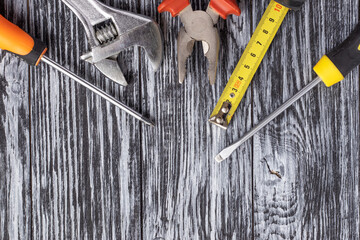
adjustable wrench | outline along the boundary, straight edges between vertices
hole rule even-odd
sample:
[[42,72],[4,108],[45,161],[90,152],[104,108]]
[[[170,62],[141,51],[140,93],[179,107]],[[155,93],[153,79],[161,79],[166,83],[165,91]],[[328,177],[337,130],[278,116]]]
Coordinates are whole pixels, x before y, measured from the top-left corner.
[[163,39],[161,31],[159,27],[155,21],[148,17],[126,11],[116,9],[105,5],[95,0],[62,0],[75,14],[83,24],[87,36],[91,51],[83,55],[81,59],[93,64],[106,76],[110,79],[122,85],[126,86],[127,82],[121,70],[117,60],[120,52],[125,49],[134,46],[139,46],[144,48],[146,53],[152,64],[154,70],[158,69],[162,61],[163,53]]
[[84,79],[80,77],[46,56],[47,48],[46,44],[39,40],[33,38],[17,26],[13,24],[6,19],[0,14],[0,49],[13,53],[24,60],[29,64],[33,66],[37,66],[41,62],[45,63],[57,70],[99,96],[118,107],[139,120],[151,126],[154,126],[154,123],[144,117],[139,113],[135,111],[111,96],[102,90],[94,86]]

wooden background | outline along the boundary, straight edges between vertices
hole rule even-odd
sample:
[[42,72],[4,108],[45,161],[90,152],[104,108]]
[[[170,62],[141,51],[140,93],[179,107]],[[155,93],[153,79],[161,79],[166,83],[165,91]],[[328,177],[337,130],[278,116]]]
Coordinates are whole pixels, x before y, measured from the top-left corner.
[[[0,239],[186,239],[360,239],[359,210],[359,178],[360,138],[359,71],[355,70],[342,82],[331,88],[321,85],[308,94],[244,145],[228,160],[220,164],[214,161],[215,155],[224,147],[238,139],[247,131],[310,81],[314,75],[311,68],[323,54],[344,40],[359,21],[359,0],[327,0],[307,1],[300,11],[289,13],[256,75],[227,132],[207,123],[208,118],[269,1],[261,0],[243,0],[240,4],[243,12],[240,17],[233,16],[219,22],[221,44],[217,83],[213,87],[209,85],[206,74],[206,61],[202,53],[201,44],[196,44],[193,55],[188,62],[188,73],[184,86],[177,83],[176,37],[181,25],[179,18],[171,18],[169,13],[159,14],[156,10],[159,0],[103,0],[107,4],[118,8],[148,15],[158,21],[164,33],[165,45],[164,61],[161,70],[154,74],[142,50],[136,48],[122,53],[122,63],[125,74],[133,83],[125,89],[104,78],[96,69],[78,58],[87,50],[86,38],[81,24],[66,6],[59,0],[3,0],[0,4],[0,13],[48,44],[50,57],[107,91],[120,100],[155,120],[156,128],[146,127],[44,64],[34,69],[6,52],[0,54]],[[193,8],[204,10],[208,4],[207,0],[192,0]],[[269,174],[263,159],[266,159],[272,169],[280,171],[282,179]]]

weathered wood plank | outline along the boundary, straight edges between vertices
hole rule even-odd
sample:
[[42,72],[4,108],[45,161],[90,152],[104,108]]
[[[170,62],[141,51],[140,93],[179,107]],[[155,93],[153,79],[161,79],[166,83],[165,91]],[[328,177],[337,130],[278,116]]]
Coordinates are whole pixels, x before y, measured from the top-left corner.
[[[26,64],[4,52],[0,53],[0,204],[0,239],[62,239],[66,238],[141,239],[321,239],[359,239],[359,162],[360,157],[359,70],[354,71],[344,82],[328,89],[321,85],[302,99],[243,146],[227,161],[217,165],[213,158],[223,147],[238,139],[256,123],[304,86],[313,76],[311,68],[323,54],[343,40],[358,21],[359,2],[352,0],[340,2],[333,0],[309,1],[301,11],[289,13],[234,118],[229,130],[225,132],[208,124],[207,120],[227,81],[269,1],[244,1],[242,16],[220,21],[221,47],[218,78],[215,87],[209,86],[206,74],[206,63],[200,43],[196,45],[188,64],[188,74],[184,86],[177,83],[176,37],[181,24],[178,18],[171,18],[169,13],[158,14],[156,9],[159,1],[132,1],[108,0],[106,4],[151,16],[159,21],[165,36],[165,58],[161,71],[154,74],[142,50],[124,52],[122,61],[126,77],[134,79],[134,84],[124,89],[107,80],[91,66],[79,60],[80,55],[88,49],[81,24],[60,1],[35,0],[30,2],[30,29],[33,34],[49,43],[49,56],[90,80],[134,108],[149,113],[158,122],[155,129],[145,127],[76,84],[45,65],[29,72]],[[26,1],[17,2],[6,0],[0,3],[0,12],[21,27],[26,28]],[[268,173],[264,159],[284,176],[281,180]],[[191,1],[195,9],[205,9],[209,1]],[[29,113],[29,91],[31,98],[31,113]]]
[[[43,65],[31,72],[32,80],[31,94],[32,98],[32,150],[33,164],[32,169],[33,209],[33,238],[60,239],[70,238],[75,239],[140,239],[141,230],[140,177],[139,131],[139,123],[93,94],[47,66]],[[60,1],[33,0],[30,5],[31,19],[31,31],[49,43],[49,56],[113,95],[130,106],[139,109],[138,82],[126,88],[121,87],[104,78],[96,69],[78,58],[88,50],[82,25],[65,5]],[[139,77],[137,57],[137,50],[123,53],[122,60],[126,77],[135,79]],[[136,4],[120,4],[120,1],[105,1],[110,5],[128,10],[134,9]]]
[[[322,84],[298,102],[254,137],[254,193],[255,239],[359,239],[359,233],[359,162],[359,74],[357,69],[341,83],[328,89]],[[358,21],[358,1],[352,0],[347,1],[321,0],[319,1],[308,1],[301,11],[289,13],[279,33],[269,51],[253,83],[254,97],[254,123],[258,122],[274,110],[287,99],[293,95],[312,79],[312,66],[328,51],[346,38]],[[254,1],[254,28],[265,8],[267,1]],[[270,175],[262,160],[266,159],[273,170],[279,170],[283,178],[279,180],[275,175]]]
[[[168,12],[160,15],[155,11],[160,1],[141,1],[141,10],[148,15],[158,19],[164,32],[165,40],[165,57],[162,70],[154,76],[152,72],[145,69],[142,73],[147,80],[142,82],[143,98],[143,108],[154,116],[157,122],[156,129],[144,128],[142,138],[144,201],[143,205],[144,239],[250,239],[252,235],[251,176],[251,143],[247,144],[243,150],[235,155],[236,160],[227,164],[219,164],[214,161],[214,157],[221,148],[236,139],[250,128],[251,120],[250,110],[251,102],[251,92],[248,93],[245,103],[238,111],[237,120],[227,132],[210,125],[207,121],[232,71],[237,63],[239,57],[250,37],[250,14],[251,6],[250,1],[245,1],[242,17],[233,16],[226,21],[220,19],[218,24],[221,36],[221,51],[219,63],[217,82],[214,87],[210,86],[207,76],[207,65],[200,42],[196,44],[193,54],[188,62],[188,75],[183,85],[178,84],[177,61],[177,37],[181,24],[179,18],[172,18]],[[194,9],[206,9],[208,1],[192,1]],[[235,132],[232,136],[228,132]]]
[[[30,172],[30,165],[29,104],[29,81],[28,66],[13,55],[5,52],[0,52],[0,157],[0,239],[29,239],[31,231],[31,217],[30,213],[31,205]],[[24,29],[26,29],[27,19],[26,2],[16,3],[14,1],[6,0],[0,2],[0,14]]]

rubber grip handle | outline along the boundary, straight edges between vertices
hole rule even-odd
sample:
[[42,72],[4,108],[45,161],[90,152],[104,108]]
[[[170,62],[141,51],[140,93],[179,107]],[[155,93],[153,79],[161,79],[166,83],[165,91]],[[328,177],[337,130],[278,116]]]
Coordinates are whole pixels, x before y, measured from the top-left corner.
[[185,8],[190,4],[189,0],[163,0],[161,4],[158,7],[158,9],[159,13],[166,12],[166,11],[171,13],[172,16],[175,17]]
[[38,40],[34,39],[29,35],[17,26],[6,19],[0,14],[0,49],[2,49],[16,54],[27,62],[32,65],[37,65],[43,55],[47,49],[45,45]]
[[239,16],[241,13],[241,11],[237,4],[236,0],[211,0],[209,6],[214,10],[224,19],[226,19],[228,16],[229,15],[233,14]]
[[358,24],[354,30],[350,35],[344,42],[327,54],[328,57],[334,64],[342,74],[344,77],[360,64],[360,24]]
[[299,10],[306,0],[275,0],[275,1],[284,6],[293,10]]
[[329,87],[343,80],[346,75],[356,67],[360,64],[360,23],[346,40],[337,47],[327,54],[323,56],[317,64],[313,68],[316,73],[324,83],[328,87]]

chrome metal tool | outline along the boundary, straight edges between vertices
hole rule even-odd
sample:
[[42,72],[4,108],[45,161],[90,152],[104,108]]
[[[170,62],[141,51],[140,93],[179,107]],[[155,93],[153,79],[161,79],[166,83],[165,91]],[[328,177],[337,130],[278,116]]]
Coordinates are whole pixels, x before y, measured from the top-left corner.
[[202,41],[204,55],[208,58],[208,75],[211,85],[215,84],[217,68],[220,43],[220,41],[218,30],[214,25],[218,23],[219,16],[225,19],[231,14],[240,15],[240,10],[235,0],[211,0],[206,11],[194,11],[188,0],[163,0],[157,9],[161,13],[167,11],[171,13],[173,17],[180,16],[182,22],[185,27],[182,27],[178,36],[178,58],[179,82],[183,84],[186,74],[186,63],[187,59],[192,53],[195,41]]
[[244,143],[252,137],[260,130],[273,120],[288,108],[295,102],[301,98],[304,95],[321,82],[321,78],[317,78],[311,82],[295,95],[287,101],[270,115],[262,121],[250,131],[243,136],[239,141],[222,150],[215,158],[216,162],[221,162],[225,160],[227,158],[238,148]]
[[302,89],[266,118],[262,121],[238,141],[220,152],[214,159],[219,162],[223,161],[227,158],[239,147],[274,119],[282,113],[294,103],[316,86],[322,81],[328,87],[329,87],[343,80],[348,73],[349,73],[360,64],[360,25],[359,23],[352,33],[344,42],[327,54],[323,56],[313,69],[318,76],[311,82]]
[[72,72],[62,66],[45,55],[47,48],[45,44],[39,40],[33,38],[17,26],[13,24],[6,19],[0,15],[0,49],[2,49],[14,53],[18,56],[24,60],[29,64],[33,66],[37,66],[41,62],[43,62],[54,68],[69,77],[89,90],[103,98],[136,118],[141,121],[151,126],[154,126],[154,123],[144,117],[140,114],[135,111],[124,104],[120,102],[102,90],[94,86],[84,79],[78,76]]
[[124,86],[128,84],[118,63],[117,59],[121,51],[133,46],[138,46],[143,47],[155,71],[159,68],[163,57],[163,39],[161,31],[156,22],[150,18],[143,15],[133,13],[126,11],[116,9],[105,5],[95,0],[62,0],[75,14],[83,24],[86,32],[91,51],[83,55],[81,58],[86,61],[93,64],[108,78]]

